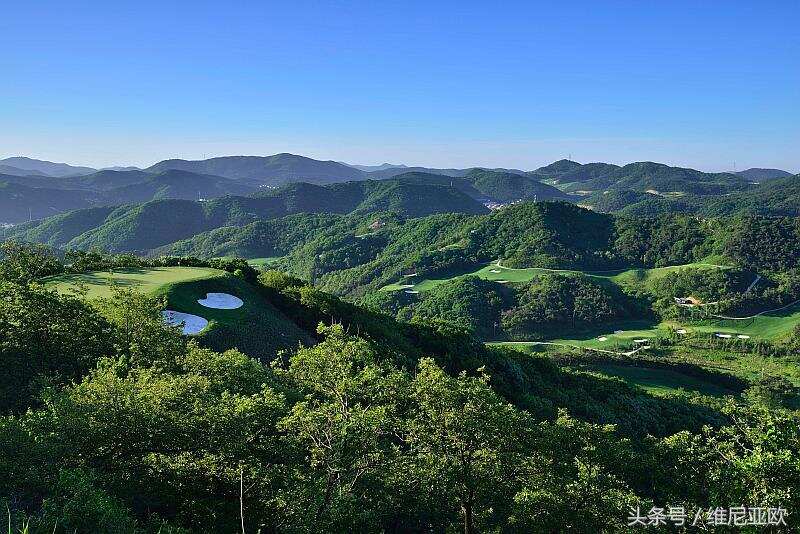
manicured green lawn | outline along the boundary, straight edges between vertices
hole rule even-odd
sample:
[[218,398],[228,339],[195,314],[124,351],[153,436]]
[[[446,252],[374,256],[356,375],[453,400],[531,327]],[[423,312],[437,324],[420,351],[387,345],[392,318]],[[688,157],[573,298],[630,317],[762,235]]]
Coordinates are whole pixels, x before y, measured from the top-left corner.
[[[81,283],[87,288],[87,298],[108,297],[114,284],[125,287],[134,287],[148,294],[165,297],[168,309],[204,317],[210,324],[199,336],[203,344],[220,351],[232,348],[238,348],[252,355],[269,357],[281,350],[296,347],[299,342],[307,344],[314,342],[311,338],[278,310],[253,287],[245,281],[224,271],[207,268],[177,267],[138,269],[115,272],[99,272],[53,277],[47,283],[66,293]],[[229,310],[208,308],[198,303],[199,299],[205,299],[208,292],[228,293],[242,299],[244,303],[242,307]]]
[[689,332],[727,333],[734,335],[740,334],[767,340],[779,340],[788,336],[800,322],[800,303],[789,308],[755,317],[752,321],[734,320],[721,320],[715,324],[713,323],[685,326]]
[[621,365],[609,363],[601,363],[579,367],[583,370],[589,370],[623,379],[627,383],[641,387],[649,392],[661,394],[670,394],[675,393],[680,389],[699,392],[703,394],[716,396],[731,395],[736,393],[715,383],[685,374],[675,370],[660,368],[652,368],[629,365]]
[[582,275],[609,280],[620,285],[633,285],[650,283],[661,278],[674,271],[685,268],[710,269],[726,268],[728,267],[707,263],[696,263],[683,265],[649,269],[631,269],[604,271],[587,271],[532,268],[510,268],[499,265],[494,261],[471,272],[450,277],[426,279],[417,279],[413,277],[408,277],[398,282],[385,286],[380,290],[389,291],[409,289],[422,292],[427,291],[447,281],[466,276],[476,276],[485,280],[498,282],[517,283],[526,282],[541,274],[556,273]]
[[253,258],[247,260],[248,264],[254,267],[263,267],[267,266],[275,261],[281,257],[263,257],[261,258]]
[[159,267],[143,269],[128,269],[111,272],[106,271],[65,275],[48,278],[45,283],[61,292],[67,292],[82,284],[87,290],[87,297],[92,298],[110,296],[112,287],[116,286],[127,287],[134,287],[143,292],[148,293],[163,292],[165,287],[178,283],[225,276],[224,271],[209,268],[189,267]]

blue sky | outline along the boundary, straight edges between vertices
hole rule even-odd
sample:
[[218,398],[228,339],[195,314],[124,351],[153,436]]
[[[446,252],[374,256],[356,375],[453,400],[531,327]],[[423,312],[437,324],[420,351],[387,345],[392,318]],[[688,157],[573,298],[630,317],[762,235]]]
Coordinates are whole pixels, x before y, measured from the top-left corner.
[[501,166],[530,169],[571,154],[576,161],[625,162],[651,160],[709,170],[766,166],[800,170],[800,2],[796,1],[548,2],[7,2],[0,18],[0,157],[22,155],[89,165],[148,164],[170,157],[197,158],[231,154],[270,154],[284,151],[357,163],[399,162],[435,166]]

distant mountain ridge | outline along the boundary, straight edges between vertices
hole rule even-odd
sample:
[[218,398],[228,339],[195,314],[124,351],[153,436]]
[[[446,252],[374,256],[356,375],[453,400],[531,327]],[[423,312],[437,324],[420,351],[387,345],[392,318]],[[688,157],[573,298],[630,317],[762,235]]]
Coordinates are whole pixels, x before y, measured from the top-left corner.
[[223,177],[231,179],[248,181],[256,185],[278,186],[291,182],[303,181],[323,184],[363,179],[367,176],[363,171],[334,161],[322,161],[287,153],[270,156],[231,156],[191,161],[178,159],[162,161],[144,170],[157,173],[169,170],[180,170]]
[[57,177],[74,176],[91,173],[97,170],[89,167],[75,166],[63,163],[58,163],[24,157],[11,157],[0,160],[0,164],[28,171],[37,171],[45,175]]
[[[224,226],[241,226],[298,213],[364,214],[391,211],[406,217],[420,217],[437,213],[456,213],[475,214],[488,213],[489,209],[464,190],[468,183],[450,186],[450,177],[412,174],[386,180],[364,180],[323,185],[304,183],[292,183],[278,189],[261,190],[249,196],[227,196],[204,202],[182,199],[156,199],[142,204],[120,207],[108,213],[92,208],[91,214],[84,210],[20,226],[11,235],[26,241],[47,238],[50,245],[71,248],[87,248],[98,247],[113,251],[146,251]],[[69,230],[57,228],[68,224]],[[94,225],[101,216],[103,221]]]
[[767,180],[792,176],[792,173],[784,170],[768,168],[752,168],[740,171],[734,173],[749,180],[756,181]]

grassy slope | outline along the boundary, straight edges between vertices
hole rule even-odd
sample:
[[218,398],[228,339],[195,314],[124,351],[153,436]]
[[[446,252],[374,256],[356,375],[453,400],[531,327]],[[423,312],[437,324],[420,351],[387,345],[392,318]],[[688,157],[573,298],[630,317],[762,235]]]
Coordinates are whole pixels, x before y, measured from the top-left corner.
[[695,268],[702,269],[725,268],[724,266],[708,263],[699,263],[650,269],[632,269],[600,272],[594,271],[556,270],[537,268],[530,268],[514,269],[498,265],[497,261],[493,262],[473,271],[449,278],[417,280],[410,278],[381,288],[388,291],[403,289],[412,284],[415,291],[427,291],[443,283],[462,276],[476,276],[483,279],[493,281],[505,281],[512,283],[527,282],[539,275],[555,272],[569,274],[579,274],[606,279],[618,284],[646,284],[654,281],[676,270],[684,268]]
[[48,279],[47,284],[53,286],[60,291],[65,291],[75,288],[78,283],[85,284],[88,298],[107,297],[111,295],[111,288],[115,285],[126,287],[134,287],[146,293],[155,293],[173,284],[210,278],[221,277],[225,275],[223,271],[207,268],[179,267],[162,267],[150,269],[133,269],[110,272],[94,272],[59,276]]
[[[784,337],[800,322],[800,305],[785,310],[757,317],[754,321],[723,321],[718,324],[698,325],[689,326],[667,321],[657,324],[640,321],[625,321],[600,327],[570,339],[557,339],[551,341],[581,347],[622,351],[629,350],[633,339],[642,338],[651,338],[668,333],[672,329],[685,328],[690,332],[727,333],[748,335],[754,338],[774,340]],[[493,262],[473,271],[448,278],[418,280],[412,277],[383,287],[384,291],[407,290],[425,292],[445,282],[461,276],[476,276],[485,280],[515,283],[526,282],[538,275],[555,272],[579,274],[607,280],[618,285],[646,286],[674,271],[687,268],[706,269],[729,268],[716,262],[722,258],[710,258],[703,262],[682,265],[648,269],[633,269],[602,272],[562,270],[556,271],[538,268],[513,269],[501,266]],[[613,334],[617,330],[622,330],[623,334]],[[607,337],[603,342],[598,337]]]
[[682,389],[689,391],[695,391],[703,394],[717,396],[728,395],[736,393],[715,383],[685,374],[675,370],[665,369],[656,369],[645,367],[626,365],[618,365],[611,363],[600,363],[584,367],[584,369],[599,372],[605,375],[618,377],[630,384],[636,385],[652,393],[663,394],[670,394]]
[[[69,291],[81,283],[87,290],[87,298],[93,298],[110,296],[113,284],[136,288],[146,293],[166,297],[169,309],[201,316],[209,320],[210,324],[198,337],[203,344],[217,350],[237,348],[255,357],[272,358],[279,350],[296,347],[298,342],[312,343],[310,336],[298,327],[275,308],[248,283],[223,271],[208,268],[168,267],[167,268],[137,269],[115,272],[100,272],[54,277],[47,282],[60,291]],[[218,310],[201,306],[196,300],[205,298],[207,292],[220,292],[232,294],[242,299],[245,304],[236,310]]]

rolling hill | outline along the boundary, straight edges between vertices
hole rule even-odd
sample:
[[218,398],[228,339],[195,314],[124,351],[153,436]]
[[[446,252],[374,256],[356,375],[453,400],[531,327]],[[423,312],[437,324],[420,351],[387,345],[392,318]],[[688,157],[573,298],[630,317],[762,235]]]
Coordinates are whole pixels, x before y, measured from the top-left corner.
[[301,181],[323,184],[362,179],[366,176],[364,172],[349,166],[333,161],[321,161],[301,156],[283,153],[265,157],[257,156],[234,156],[220,157],[203,160],[191,161],[176,159],[162,161],[145,170],[152,173],[158,173],[168,170],[180,170],[203,174],[214,175],[237,180],[249,181],[257,185],[267,185],[272,186]]
[[0,164],[0,174],[15,176],[47,176],[40,171],[32,170],[26,170],[11,166],[10,165]]
[[[372,180],[348,182],[323,186],[305,183],[293,183],[278,189],[264,190],[250,196],[229,196],[202,202],[180,199],[158,199],[132,206],[125,206],[113,211],[98,224],[89,228],[78,224],[100,220],[100,212],[79,212],[26,225],[12,234],[21,238],[59,242],[67,248],[87,248],[98,247],[111,251],[147,251],[224,226],[242,226],[259,221],[279,218],[296,213],[366,214],[375,212],[394,211],[405,217],[419,217],[437,213],[455,212],[473,214],[488,213],[488,209],[482,203],[456,187],[450,185],[450,178],[411,174],[393,179],[378,181]],[[77,228],[84,229],[80,234],[74,235]],[[465,181],[461,186],[472,187]],[[63,241],[66,236],[72,236],[67,242]]]
[[[216,198],[228,195],[245,195],[252,192],[257,188],[230,179],[178,170],[169,170],[155,175],[143,176],[141,180],[107,191],[108,201],[112,203],[135,203],[164,198],[180,199]],[[125,175],[142,173],[135,171],[119,173]],[[106,174],[114,171],[102,171]]]
[[32,219],[41,219],[72,210],[91,207],[140,203],[156,199],[211,199],[231,195],[245,195],[257,190],[255,186],[222,177],[172,170],[156,174],[139,171],[121,171],[103,170],[88,175],[60,178],[37,175],[32,176],[0,175],[0,222],[17,224]]
[[773,216],[789,216],[796,217],[800,216],[800,175],[772,179],[750,189],[745,193],[738,193],[709,200],[699,211],[704,215],[713,216],[741,214]]
[[505,203],[520,200],[527,200],[536,198],[540,200],[570,200],[569,196],[558,189],[529,177],[519,174],[481,169],[474,169],[465,174],[465,179],[472,183],[475,188],[486,197],[492,200]]
[[762,168],[751,168],[741,171],[736,172],[734,173],[748,180],[756,182],[778,178],[783,178],[793,175],[789,172],[780,169]]
[[0,160],[0,164],[16,168],[25,171],[29,171],[55,177],[62,177],[82,175],[93,173],[96,169],[80,166],[74,166],[63,163],[58,163],[40,160],[24,157],[12,157]]
[[33,219],[42,219],[62,212],[89,207],[93,204],[93,196],[90,192],[31,187],[9,181],[0,181],[0,223],[7,223],[16,224]]

